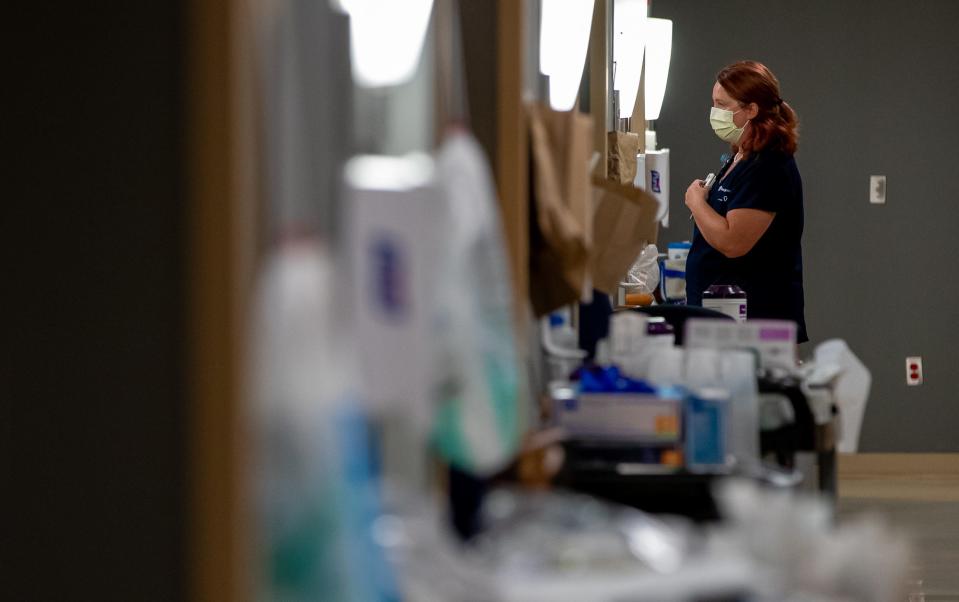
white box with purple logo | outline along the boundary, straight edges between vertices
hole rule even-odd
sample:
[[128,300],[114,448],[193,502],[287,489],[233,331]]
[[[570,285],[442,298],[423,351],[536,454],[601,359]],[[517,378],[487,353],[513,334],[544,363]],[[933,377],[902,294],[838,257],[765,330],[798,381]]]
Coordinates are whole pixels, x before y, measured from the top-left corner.
[[793,369],[796,365],[796,336],[797,328],[795,322],[783,320],[751,320],[744,322],[695,318],[686,322],[684,336],[684,345],[688,348],[728,348],[753,349],[757,351],[762,365],[767,368],[774,367]]

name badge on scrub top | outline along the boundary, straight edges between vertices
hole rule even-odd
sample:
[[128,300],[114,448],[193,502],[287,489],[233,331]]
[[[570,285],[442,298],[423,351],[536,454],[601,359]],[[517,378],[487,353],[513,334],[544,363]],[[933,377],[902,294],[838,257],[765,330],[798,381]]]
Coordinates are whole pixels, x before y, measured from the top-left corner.
[[717,193],[725,193],[721,196],[717,195],[717,200],[724,203],[728,201],[728,197],[733,191],[721,185],[717,188]]

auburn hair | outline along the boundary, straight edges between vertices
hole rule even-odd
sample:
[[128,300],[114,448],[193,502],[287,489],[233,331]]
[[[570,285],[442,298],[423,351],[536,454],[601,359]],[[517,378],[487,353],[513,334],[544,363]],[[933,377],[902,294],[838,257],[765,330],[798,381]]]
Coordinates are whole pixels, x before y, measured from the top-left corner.
[[758,113],[749,123],[738,144],[733,146],[735,150],[747,153],[766,149],[777,150],[794,155],[798,146],[798,116],[791,106],[781,98],[778,78],[763,64],[755,61],[741,61],[723,68],[717,75],[717,81],[730,96],[744,106],[754,102],[758,106]]

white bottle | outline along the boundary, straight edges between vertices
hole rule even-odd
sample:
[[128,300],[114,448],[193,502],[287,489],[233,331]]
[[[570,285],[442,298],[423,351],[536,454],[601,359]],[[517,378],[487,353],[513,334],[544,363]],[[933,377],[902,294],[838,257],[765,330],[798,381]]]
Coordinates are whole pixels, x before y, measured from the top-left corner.
[[259,280],[253,326],[251,432],[254,444],[251,451],[252,479],[254,485],[256,554],[254,564],[258,599],[308,600],[338,599],[374,602],[391,598],[395,587],[382,550],[372,540],[372,526],[378,511],[378,487],[373,474],[363,408],[359,404],[352,351],[333,314],[334,268],[322,246],[311,241],[299,241],[282,247],[269,258]]
[[611,362],[619,367],[628,376],[639,379],[645,377],[644,361],[647,344],[647,317],[636,312],[626,311],[614,314],[610,323],[610,346]]
[[702,307],[714,310],[727,315],[740,322],[745,322],[747,318],[747,295],[741,288],[735,285],[712,285],[702,293]]

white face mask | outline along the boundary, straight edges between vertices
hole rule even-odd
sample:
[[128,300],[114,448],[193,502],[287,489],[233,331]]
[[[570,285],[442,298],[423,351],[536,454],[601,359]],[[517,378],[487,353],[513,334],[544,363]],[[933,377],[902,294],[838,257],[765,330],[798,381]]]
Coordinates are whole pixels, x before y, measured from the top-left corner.
[[710,113],[710,123],[714,131],[719,138],[732,144],[738,143],[745,127],[736,127],[733,116],[740,111],[735,112],[715,107],[712,107]]

